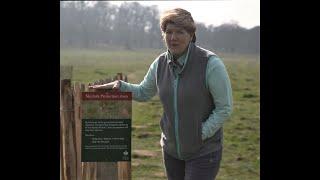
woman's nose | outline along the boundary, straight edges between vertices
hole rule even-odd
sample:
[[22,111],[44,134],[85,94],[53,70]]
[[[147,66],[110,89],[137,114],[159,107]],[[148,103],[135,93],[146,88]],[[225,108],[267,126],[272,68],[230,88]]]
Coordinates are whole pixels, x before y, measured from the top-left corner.
[[170,36],[170,40],[176,40],[177,38],[176,33],[172,33],[171,38]]

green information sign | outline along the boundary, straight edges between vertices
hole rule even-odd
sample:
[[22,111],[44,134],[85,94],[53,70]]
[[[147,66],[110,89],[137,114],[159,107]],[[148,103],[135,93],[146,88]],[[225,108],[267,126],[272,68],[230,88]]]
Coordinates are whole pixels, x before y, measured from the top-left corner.
[[131,161],[131,112],[132,102],[131,93],[127,92],[82,92],[82,123],[81,138],[82,136],[81,145],[81,162],[108,162],[127,161]]
[[108,162],[127,161],[131,161],[131,119],[82,119],[82,162]]

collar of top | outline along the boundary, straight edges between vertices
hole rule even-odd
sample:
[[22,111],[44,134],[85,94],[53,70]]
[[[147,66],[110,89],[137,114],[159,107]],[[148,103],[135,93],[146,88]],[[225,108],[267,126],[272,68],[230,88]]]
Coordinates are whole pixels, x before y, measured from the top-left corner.
[[183,67],[186,61],[186,57],[188,57],[187,54],[188,56],[190,49],[191,44],[192,46],[192,42],[190,42],[188,46],[188,50],[178,58],[176,62],[174,62],[174,59],[172,54],[169,50],[168,48],[166,52],[167,63],[170,64],[177,63],[181,65],[181,67]]

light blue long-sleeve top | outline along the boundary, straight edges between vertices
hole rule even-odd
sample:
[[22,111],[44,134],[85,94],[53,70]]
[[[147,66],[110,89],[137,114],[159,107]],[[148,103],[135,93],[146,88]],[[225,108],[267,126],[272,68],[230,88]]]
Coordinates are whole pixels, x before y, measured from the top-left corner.
[[[206,85],[209,89],[216,107],[209,116],[207,120],[202,124],[202,139],[204,140],[208,138],[213,136],[218,129],[223,126],[223,123],[231,116],[233,103],[232,96],[232,90],[230,80],[226,69],[221,59],[217,56],[211,56],[208,61],[206,72]],[[140,101],[146,101],[153,97],[157,92],[156,80],[157,74],[158,58],[153,61],[153,62],[143,80],[140,84],[133,84],[122,81],[121,80],[120,91],[127,91],[132,92],[133,96],[133,100]],[[177,61],[184,66],[189,53],[189,48]],[[168,50],[166,53],[167,56],[172,56]],[[173,72],[177,73],[181,70],[178,69]]]

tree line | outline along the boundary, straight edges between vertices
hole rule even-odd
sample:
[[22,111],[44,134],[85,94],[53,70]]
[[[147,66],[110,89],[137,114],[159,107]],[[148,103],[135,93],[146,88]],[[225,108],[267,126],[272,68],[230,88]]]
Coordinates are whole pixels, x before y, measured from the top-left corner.
[[[82,1],[66,1],[60,3],[60,48],[69,47],[93,48],[102,47],[107,45],[124,47],[125,49],[150,48],[164,48],[159,23],[159,11],[157,5],[149,6],[144,6],[136,2],[124,2],[120,6],[114,5],[106,1],[99,1],[95,3]],[[208,26],[202,23],[196,23],[197,28],[196,33],[197,39],[197,43],[201,46],[205,48],[227,52],[250,53],[260,53],[260,26],[249,29],[240,26],[236,23],[228,23],[217,26],[210,25]]]

